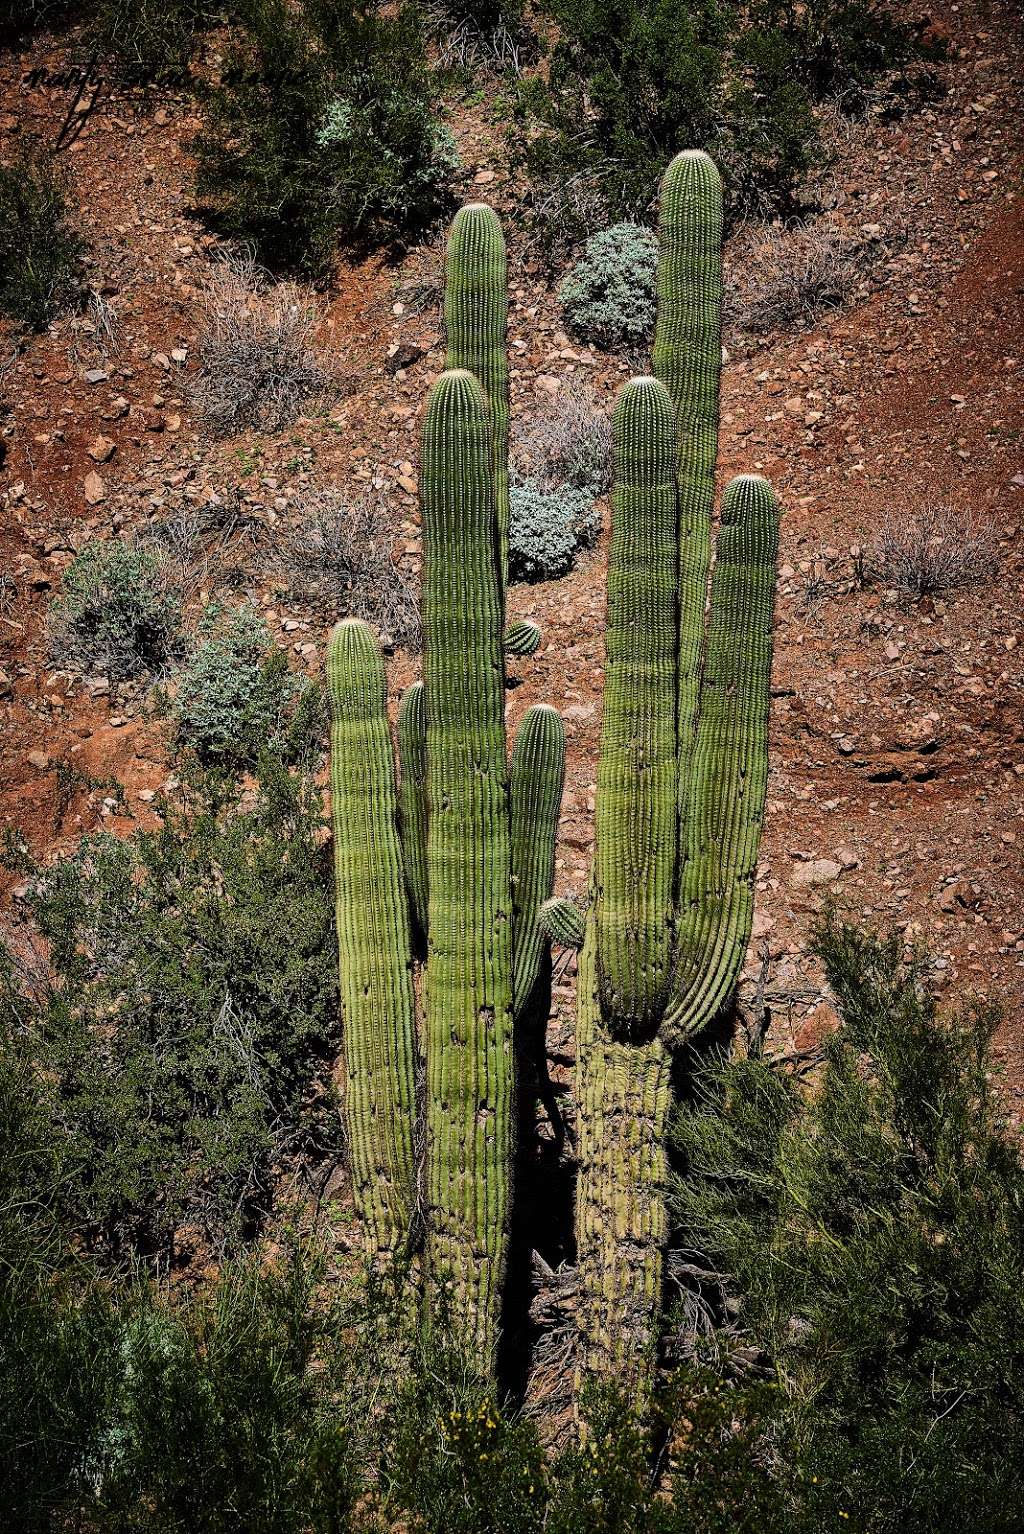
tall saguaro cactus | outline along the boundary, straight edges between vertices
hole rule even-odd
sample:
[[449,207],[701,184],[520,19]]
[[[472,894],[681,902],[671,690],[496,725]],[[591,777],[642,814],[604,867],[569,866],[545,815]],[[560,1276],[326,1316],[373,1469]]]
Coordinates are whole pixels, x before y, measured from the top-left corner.
[[514,1110],[511,854],[503,690],[503,601],[494,548],[495,519],[492,438],[486,402],[478,380],[466,370],[445,373],[432,391],[425,422],[421,474],[425,559],[423,604],[425,663],[427,787],[430,808],[427,847],[428,895],[426,1002],[428,1227],[432,1267],[451,1287],[456,1316],[478,1343],[492,1343],[507,1237]]
[[[529,709],[506,756],[504,658],[534,652],[540,631],[522,620],[504,633],[508,500],[507,278],[504,238],[493,210],[475,203],[456,216],[448,244],[445,309],[449,365],[429,397],[422,446],[424,680],[406,689],[398,714],[399,790],[385,712],[383,660],[364,626],[341,623],[331,640],[332,783],[346,1094],[356,1197],[372,1257],[401,1250],[414,1206],[413,1103],[419,1037],[425,1053],[427,1276],[448,1289],[454,1321],[485,1359],[495,1354],[511,1206],[516,1092],[514,1030],[544,994],[548,939],[580,949],[577,1014],[578,1176],[576,1226],[582,1371],[631,1379],[640,1397],[649,1388],[666,1228],[665,1132],[675,1051],[729,999],[750,938],[754,876],[767,781],[767,730],[778,506],[765,480],[743,476],[725,488],[707,615],[719,400],[722,206],[719,176],[706,155],[687,151],[671,164],[662,183],[654,375],[627,383],[616,402],[606,670],[591,897],[585,910],[551,896],[565,732],[554,709]],[[425,949],[424,1023],[415,1031],[413,964]]]
[[[768,482],[752,476],[733,481],[725,490],[707,623],[707,588],[717,440],[720,352],[721,191],[717,171],[705,155],[687,152],[670,165],[662,185],[654,379],[626,384],[616,407],[606,677],[597,806],[594,890],[580,957],[577,1014],[577,1097],[580,1119],[576,1224],[582,1369],[587,1373],[626,1375],[642,1395],[651,1383],[655,1319],[660,1301],[667,1173],[664,1146],[674,1049],[711,1020],[734,988],[748,944],[753,910],[753,883],[767,780],[767,732],[778,507]],[[545,924],[552,938],[572,926],[553,902]]]

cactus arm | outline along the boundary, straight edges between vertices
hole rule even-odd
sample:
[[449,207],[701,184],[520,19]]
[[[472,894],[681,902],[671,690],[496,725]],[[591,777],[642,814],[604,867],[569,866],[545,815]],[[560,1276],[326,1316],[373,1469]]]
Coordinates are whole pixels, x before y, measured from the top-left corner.
[[721,356],[721,254],[723,219],[721,179],[711,159],[701,151],[684,151],[671,162],[662,181],[659,209],[658,313],[653,353],[653,373],[666,385],[675,406],[678,426],[680,549],[679,582],[680,607],[678,705],[679,759],[678,811],[683,818],[688,800],[688,782],[696,732],[704,641],[711,526],[718,439]]
[[496,529],[490,423],[481,386],[469,372],[445,372],[431,391],[424,427],[421,476],[424,546],[423,614],[429,804],[426,996],[427,1116],[427,1186],[430,1266],[434,1279],[449,1288],[453,1324],[488,1357],[494,1348],[507,1246],[514,1117],[514,1062],[512,1030],[512,924],[508,795],[504,716],[503,602],[495,551]]
[[400,771],[399,818],[406,882],[417,929],[425,938],[427,926],[428,887],[427,868],[427,837],[428,823],[425,696],[423,682],[415,682],[405,689],[399,707],[397,725]]
[[385,674],[382,656],[369,627],[355,619],[338,623],[330,639],[327,668],[331,715],[331,785],[345,1105],[356,1206],[361,1216],[371,1259],[385,1260],[404,1246],[414,1205],[415,1020],[410,929],[398,832],[394,761],[385,705]]
[[667,1231],[667,1164],[664,1146],[670,1099],[670,1053],[658,1035],[642,1043],[613,1038],[602,1016],[596,962],[596,925],[590,913],[578,970],[575,1089],[577,1098],[579,1173],[576,1198],[576,1233],[582,1378],[610,1378],[644,1404],[653,1379],[655,1320],[661,1301],[664,1243]]
[[505,656],[526,657],[532,656],[538,648],[542,637],[540,628],[530,621],[519,619],[509,624],[504,637]]
[[678,957],[671,1002],[661,1031],[669,1043],[677,1043],[710,1021],[732,992],[743,963],[750,936],[754,897],[753,887],[767,785],[770,682],[779,507],[771,485],[758,475],[735,478],[725,490],[712,590],[706,664],[687,815],[688,829],[680,896]]
[[663,385],[653,378],[637,378],[623,386],[613,416],[614,481],[608,583],[607,654],[596,808],[595,907],[598,970],[602,1000],[608,1020],[632,1028],[656,1024],[667,1000],[670,978],[677,847],[677,592],[678,546],[675,424],[671,399]]
[[585,913],[571,898],[555,896],[543,903],[538,914],[539,924],[550,942],[564,948],[575,950],[582,948],[585,932]]
[[487,398],[491,421],[500,566],[503,589],[507,581],[509,500],[508,489],[509,385],[506,344],[508,305],[507,257],[504,238],[497,214],[485,204],[477,203],[462,207],[452,222],[446,253],[445,296],[444,311],[448,369],[466,369],[477,377]]
[[564,782],[565,730],[560,715],[552,708],[541,704],[526,711],[517,733],[510,768],[513,917],[513,1009],[517,1019],[525,1008],[539,976],[548,940],[539,921],[540,908],[550,895],[553,886],[557,824]]

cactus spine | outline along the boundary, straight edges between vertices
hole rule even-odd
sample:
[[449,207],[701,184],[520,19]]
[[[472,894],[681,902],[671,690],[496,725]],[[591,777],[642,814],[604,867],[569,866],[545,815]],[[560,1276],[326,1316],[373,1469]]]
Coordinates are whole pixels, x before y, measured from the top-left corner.
[[399,707],[397,726],[401,780],[399,803],[399,814],[406,883],[418,933],[425,939],[427,927],[427,837],[428,815],[426,746],[426,708],[423,682],[415,682],[405,689]]
[[513,1011],[517,1018],[523,1013],[537,984],[549,945],[539,915],[553,885],[557,824],[564,779],[565,731],[561,716],[552,708],[541,704],[526,711],[517,733],[510,769],[511,791],[512,871],[514,927],[513,968]]
[[350,1133],[354,1193],[372,1261],[397,1254],[405,1244],[414,1202],[413,1124],[415,1085],[415,1029],[409,922],[397,828],[394,760],[387,722],[384,663],[376,640],[365,624],[349,619],[338,624],[330,639],[327,668],[331,713],[331,771],[337,925],[346,1112]]

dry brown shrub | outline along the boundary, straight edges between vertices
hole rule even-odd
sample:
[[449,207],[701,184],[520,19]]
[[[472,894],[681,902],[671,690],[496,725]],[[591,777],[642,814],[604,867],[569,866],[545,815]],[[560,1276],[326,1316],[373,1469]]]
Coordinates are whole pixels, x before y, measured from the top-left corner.
[[891,512],[866,551],[864,560],[866,578],[897,591],[900,595],[915,600],[985,583],[994,576],[999,560],[997,530],[973,512],[946,504],[934,503],[913,514]]
[[403,645],[415,651],[421,642],[417,586],[394,555],[400,536],[399,518],[384,493],[370,490],[354,497],[329,487],[310,485],[296,497],[287,520],[278,531],[277,558],[291,598],[319,611],[329,621],[348,616],[361,618],[376,630],[385,648]]
[[190,385],[190,401],[215,433],[226,436],[250,428],[275,432],[294,418],[304,406],[323,398],[338,383],[334,362],[315,344],[320,311],[309,293],[292,283],[274,283],[257,263],[251,251],[228,253],[220,258],[204,293],[197,346],[199,368]]

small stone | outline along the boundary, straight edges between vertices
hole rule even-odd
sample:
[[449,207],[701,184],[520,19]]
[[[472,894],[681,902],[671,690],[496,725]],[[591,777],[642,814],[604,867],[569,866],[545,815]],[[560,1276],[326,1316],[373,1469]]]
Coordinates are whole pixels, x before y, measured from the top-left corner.
[[791,884],[798,888],[811,888],[833,883],[839,879],[843,871],[841,863],[832,859],[820,859],[798,863],[791,874]]
[[85,478],[83,484],[84,494],[89,505],[100,505],[106,498],[106,488],[103,480],[95,471],[91,471]]
[[116,451],[116,444],[106,436],[99,434],[90,444],[87,450],[90,457],[94,462],[103,463],[108,462]]
[[48,768],[50,760],[49,756],[41,750],[33,750],[28,753],[27,760],[30,765],[40,771],[44,771]]
[[108,377],[108,373],[102,369],[90,369],[85,372],[84,377],[85,381],[91,385],[96,385],[106,381]]

